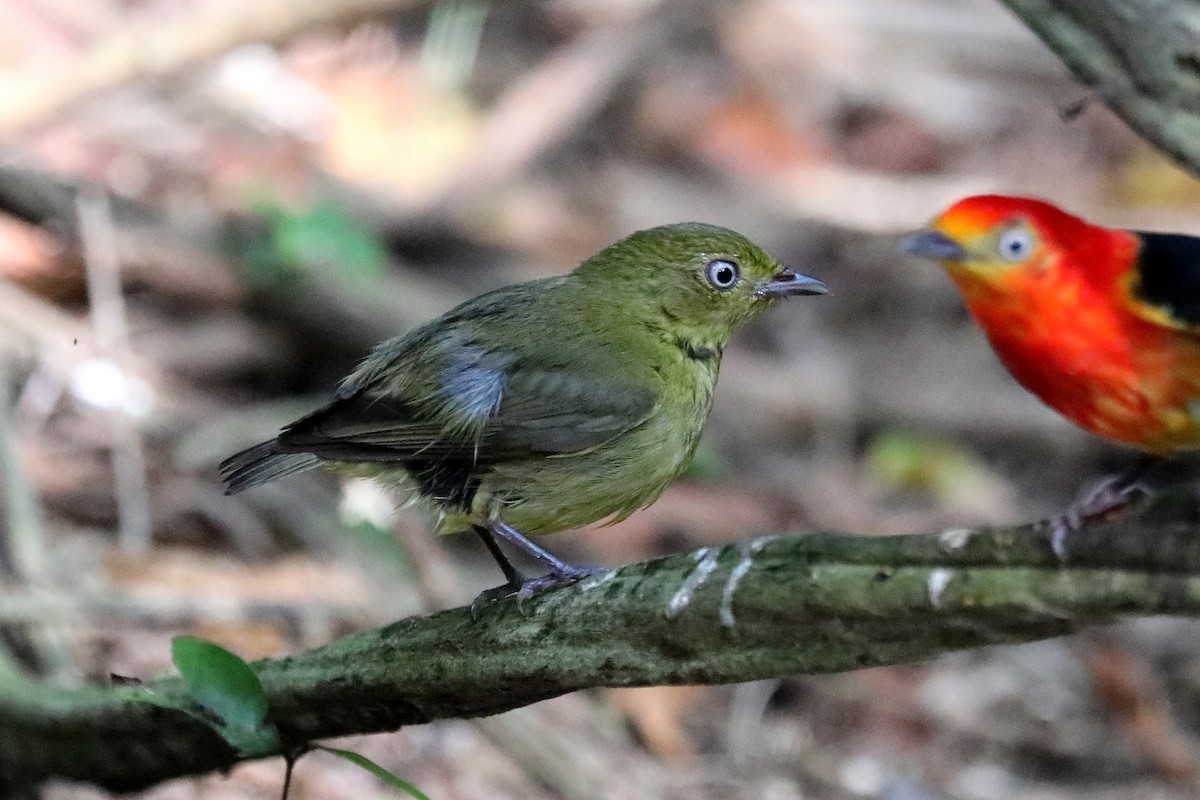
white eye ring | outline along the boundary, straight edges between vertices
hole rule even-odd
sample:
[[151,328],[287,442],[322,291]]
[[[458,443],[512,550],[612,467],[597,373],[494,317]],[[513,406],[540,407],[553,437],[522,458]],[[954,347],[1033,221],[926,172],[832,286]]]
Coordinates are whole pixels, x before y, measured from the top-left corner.
[[1000,256],[1004,259],[1011,262],[1022,262],[1030,256],[1034,248],[1034,240],[1032,234],[1024,226],[1012,228],[1002,234],[997,241],[997,249]]
[[736,262],[724,259],[717,259],[708,263],[706,270],[706,277],[710,284],[719,291],[728,291],[736,285],[740,277],[740,271]]

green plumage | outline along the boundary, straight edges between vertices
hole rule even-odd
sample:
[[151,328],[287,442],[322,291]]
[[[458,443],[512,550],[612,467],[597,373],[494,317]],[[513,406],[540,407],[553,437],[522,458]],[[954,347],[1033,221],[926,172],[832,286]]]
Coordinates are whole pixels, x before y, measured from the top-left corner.
[[708,414],[723,348],[735,329],[783,295],[824,293],[821,282],[788,271],[753,243],[728,229],[694,223],[682,223],[638,232],[593,256],[567,275],[509,286],[469,300],[434,321],[379,345],[342,383],[330,404],[286,427],[277,438],[232,457],[221,466],[230,494],[321,463],[408,487],[439,511],[438,532],[454,532],[501,521],[528,534],[543,534],[622,517],[652,502],[688,464]]

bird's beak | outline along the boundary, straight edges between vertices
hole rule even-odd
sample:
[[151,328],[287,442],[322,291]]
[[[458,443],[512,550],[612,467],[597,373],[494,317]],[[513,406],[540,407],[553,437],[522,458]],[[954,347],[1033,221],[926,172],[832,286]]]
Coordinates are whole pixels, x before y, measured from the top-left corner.
[[780,297],[828,294],[830,290],[823,282],[815,278],[795,272],[789,269],[783,269],[769,281],[759,285],[756,290],[755,294],[761,297]]
[[962,261],[967,259],[968,253],[962,245],[939,231],[926,229],[906,236],[899,244],[898,249],[900,253],[908,255],[944,261]]

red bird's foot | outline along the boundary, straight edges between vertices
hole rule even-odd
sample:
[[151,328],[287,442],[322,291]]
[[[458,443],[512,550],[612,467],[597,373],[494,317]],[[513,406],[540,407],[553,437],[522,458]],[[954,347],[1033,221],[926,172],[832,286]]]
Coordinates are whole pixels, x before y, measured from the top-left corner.
[[1140,466],[1124,474],[1109,478],[1099,483],[1074,502],[1061,514],[1050,519],[1050,546],[1061,564],[1068,563],[1067,537],[1091,523],[1128,508],[1148,496],[1149,490],[1140,481],[1145,469]]

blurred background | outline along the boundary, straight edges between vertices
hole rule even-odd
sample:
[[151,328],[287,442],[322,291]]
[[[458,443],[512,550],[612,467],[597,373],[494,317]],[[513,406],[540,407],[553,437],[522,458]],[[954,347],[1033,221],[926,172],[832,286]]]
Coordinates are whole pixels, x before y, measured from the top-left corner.
[[[1040,518],[1134,456],[1073,429],[1023,392],[999,366],[940,269],[895,255],[896,238],[960,196],[989,190],[1042,196],[1103,223],[1199,233],[1200,184],[1165,160],[1083,90],[1039,41],[994,0],[548,0],[534,4],[478,0],[255,0],[0,0],[0,634],[5,656],[62,685],[166,670],[171,635],[194,632],[252,658],[291,652],[408,614],[459,604],[502,578],[474,537],[434,540],[419,509],[399,510],[374,486],[311,473],[224,498],[215,464],[318,404],[370,346],[491,287],[561,272],[631,230],[692,218],[734,227],[832,287],[834,296],[791,302],[760,319],[730,346],[703,446],[689,473],[653,507],[612,528],[555,536],[548,545],[573,560],[611,565],[768,532],[815,530],[901,534]],[[960,654],[923,665],[723,687],[601,691],[570,696],[486,720],[445,722],[341,742],[403,775],[436,800],[491,798],[880,798],[886,800],[1193,797],[1200,768],[1200,628],[1182,620],[1147,620],[1054,642]],[[284,773],[279,759],[153,789],[138,798],[277,798]],[[320,753],[297,766],[292,798],[394,797],[369,774]],[[96,790],[59,785],[46,795],[57,800],[107,797]]]

